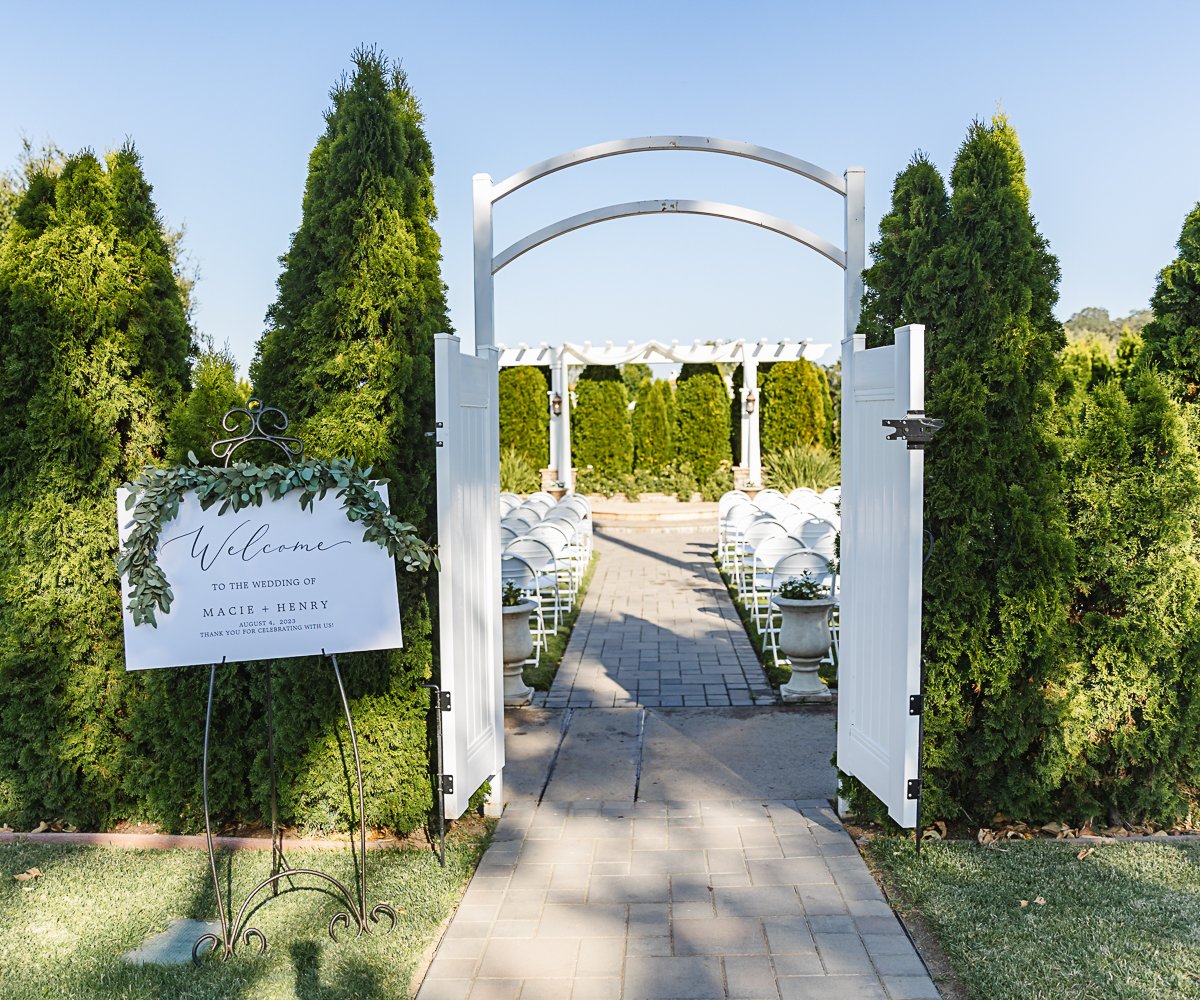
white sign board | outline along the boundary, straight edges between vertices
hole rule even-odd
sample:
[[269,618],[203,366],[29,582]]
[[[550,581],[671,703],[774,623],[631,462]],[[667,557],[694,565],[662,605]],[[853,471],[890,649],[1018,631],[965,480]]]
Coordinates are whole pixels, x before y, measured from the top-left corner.
[[[175,596],[168,615],[156,610],[157,625],[134,625],[128,607],[130,589],[125,581],[123,606],[126,665],[128,670],[269,659],[328,653],[396,648],[402,645],[399,606],[393,559],[380,544],[363,541],[364,525],[348,521],[340,500],[332,492],[304,511],[296,494],[219,516],[219,502],[205,511],[190,491],[181,502],[177,516],[162,527],[156,558]],[[118,490],[118,529],[122,547],[131,531],[132,512],[125,509],[127,490]],[[386,502],[386,486],[376,487]]]

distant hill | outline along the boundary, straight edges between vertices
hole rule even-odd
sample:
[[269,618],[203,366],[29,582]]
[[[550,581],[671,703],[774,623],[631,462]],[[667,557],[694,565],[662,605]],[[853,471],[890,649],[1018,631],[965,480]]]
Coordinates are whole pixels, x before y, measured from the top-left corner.
[[1096,338],[1101,340],[1114,349],[1118,343],[1123,328],[1127,327],[1134,333],[1138,333],[1153,317],[1151,310],[1147,309],[1135,311],[1125,317],[1110,317],[1107,309],[1096,307],[1085,307],[1077,312],[1062,324],[1069,342]]

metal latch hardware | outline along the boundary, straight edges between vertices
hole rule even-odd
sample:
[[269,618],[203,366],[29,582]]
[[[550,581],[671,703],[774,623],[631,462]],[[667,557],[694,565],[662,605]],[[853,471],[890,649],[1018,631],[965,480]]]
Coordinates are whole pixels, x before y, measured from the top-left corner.
[[923,449],[944,425],[944,420],[926,417],[923,410],[908,410],[906,418],[882,420],[882,426],[893,428],[893,433],[888,435],[887,440],[905,440],[909,450]]

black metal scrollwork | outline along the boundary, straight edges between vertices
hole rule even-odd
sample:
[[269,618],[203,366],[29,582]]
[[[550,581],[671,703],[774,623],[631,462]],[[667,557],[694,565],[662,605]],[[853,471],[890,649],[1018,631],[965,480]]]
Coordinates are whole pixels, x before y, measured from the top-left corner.
[[303,460],[304,446],[299,438],[283,435],[289,424],[288,416],[278,408],[264,405],[261,400],[252,397],[245,407],[235,407],[226,412],[222,419],[222,429],[235,435],[215,442],[211,448],[213,454],[228,465],[234,452],[243,445],[255,441],[262,441],[282,449],[288,463]]

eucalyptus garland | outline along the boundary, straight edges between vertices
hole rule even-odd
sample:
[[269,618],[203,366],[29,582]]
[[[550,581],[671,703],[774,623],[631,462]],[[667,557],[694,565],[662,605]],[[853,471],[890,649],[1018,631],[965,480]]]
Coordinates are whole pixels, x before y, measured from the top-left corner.
[[135,625],[146,623],[156,627],[155,608],[168,615],[174,596],[156,556],[161,531],[178,513],[180,501],[188,491],[194,490],[203,510],[221,502],[220,514],[262,504],[264,496],[275,500],[295,492],[303,509],[310,508],[316,498],[323,499],[328,491],[335,488],[349,520],[365,524],[364,541],[376,541],[411,572],[438,566],[433,547],[418,536],[415,527],[394,516],[370,480],[371,468],[358,469],[353,459],[338,459],[328,462],[310,459],[292,465],[235,463],[226,467],[182,466],[165,469],[147,468],[136,481],[125,485],[129,493],[125,507],[132,511],[133,527],[117,561],[119,576],[127,577],[132,590],[128,606]]

